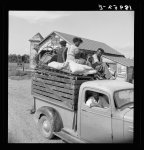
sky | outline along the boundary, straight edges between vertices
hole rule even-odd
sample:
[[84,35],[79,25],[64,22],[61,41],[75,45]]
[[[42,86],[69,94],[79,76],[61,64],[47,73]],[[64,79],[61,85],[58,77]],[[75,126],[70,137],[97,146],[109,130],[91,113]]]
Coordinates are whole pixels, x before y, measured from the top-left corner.
[[52,32],[55,31],[63,32],[69,34],[102,42],[110,46],[126,56],[128,58],[134,58],[134,11],[9,11],[9,29],[8,33],[9,41],[9,54],[19,54],[21,55],[26,54],[30,54],[30,44],[29,39],[39,32],[44,38]]

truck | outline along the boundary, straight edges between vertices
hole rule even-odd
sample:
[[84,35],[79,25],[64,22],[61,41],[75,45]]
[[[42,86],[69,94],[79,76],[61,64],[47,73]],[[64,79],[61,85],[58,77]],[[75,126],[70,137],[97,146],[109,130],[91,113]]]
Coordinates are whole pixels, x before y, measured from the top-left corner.
[[[59,137],[64,141],[68,143],[133,143],[133,113],[134,107],[133,88],[134,90],[133,84],[124,81],[112,80],[94,80],[93,75],[82,75],[74,74],[64,70],[58,70],[51,68],[46,65],[40,65],[36,67],[32,77],[32,82],[31,93],[33,96],[33,103],[35,112],[34,115],[34,119],[36,123],[41,134],[47,139],[51,139],[55,136]],[[90,107],[86,105],[86,101],[91,94],[96,92],[100,94],[99,95],[107,98],[108,106],[106,107]]]

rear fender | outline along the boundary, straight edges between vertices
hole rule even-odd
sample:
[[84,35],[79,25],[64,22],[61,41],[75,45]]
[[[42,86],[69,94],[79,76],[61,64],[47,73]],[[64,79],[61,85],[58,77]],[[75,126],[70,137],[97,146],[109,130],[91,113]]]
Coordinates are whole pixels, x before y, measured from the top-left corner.
[[56,110],[51,107],[45,106],[44,106],[40,108],[36,111],[34,118],[35,122],[38,123],[38,120],[44,115],[48,117],[52,122],[54,126],[55,130],[56,131],[60,131],[61,128],[63,128],[63,123],[60,115]]

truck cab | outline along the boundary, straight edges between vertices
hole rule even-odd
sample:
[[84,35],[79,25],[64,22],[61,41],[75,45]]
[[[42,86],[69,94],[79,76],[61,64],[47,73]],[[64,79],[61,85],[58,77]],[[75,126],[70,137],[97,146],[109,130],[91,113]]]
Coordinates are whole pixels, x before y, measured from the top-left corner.
[[[133,85],[129,83],[120,81],[112,80],[99,80],[95,81],[89,81],[82,84],[80,90],[78,108],[79,112],[78,113],[78,123],[79,127],[78,129],[81,140],[82,139],[88,142],[108,143],[123,142],[127,142],[132,140],[133,136]],[[99,107],[95,106],[91,107],[91,108],[86,105],[86,101],[87,95],[89,91],[92,92],[96,92],[107,98],[108,104],[106,107]]]

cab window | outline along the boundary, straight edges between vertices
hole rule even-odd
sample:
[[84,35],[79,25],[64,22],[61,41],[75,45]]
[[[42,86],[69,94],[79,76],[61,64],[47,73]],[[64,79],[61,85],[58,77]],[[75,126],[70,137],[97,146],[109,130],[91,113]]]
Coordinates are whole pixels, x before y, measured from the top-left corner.
[[85,104],[89,107],[91,108],[92,107],[108,108],[109,107],[109,103],[108,96],[102,93],[97,92],[88,90],[85,92]]
[[132,89],[124,89],[126,90],[121,90],[117,91],[114,93],[114,97],[115,103],[117,108],[121,108],[125,106],[132,105],[133,105],[134,101],[134,96],[133,98],[134,94],[134,90]]

